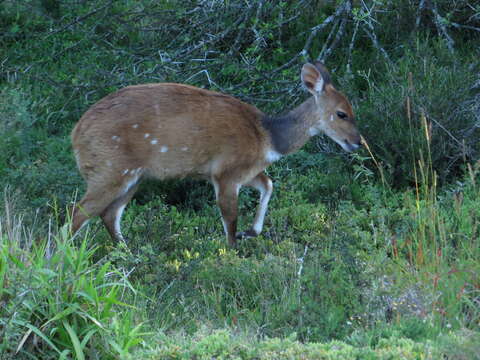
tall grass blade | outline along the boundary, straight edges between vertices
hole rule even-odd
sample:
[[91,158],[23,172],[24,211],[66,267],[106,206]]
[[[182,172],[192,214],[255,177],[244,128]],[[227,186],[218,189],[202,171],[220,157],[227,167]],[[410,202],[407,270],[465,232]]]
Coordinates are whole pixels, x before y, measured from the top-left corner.
[[65,321],[62,322],[69,335],[73,345],[77,358],[77,360],[85,360],[85,358],[81,344],[73,328]]
[[41,332],[38,328],[28,323],[26,323],[20,320],[13,320],[13,323],[26,327],[29,329],[22,339],[22,340],[16,350],[16,354],[21,350],[26,340],[31,333],[32,332],[34,333],[47,343],[50,347],[60,354],[61,352],[50,340],[46,335]]

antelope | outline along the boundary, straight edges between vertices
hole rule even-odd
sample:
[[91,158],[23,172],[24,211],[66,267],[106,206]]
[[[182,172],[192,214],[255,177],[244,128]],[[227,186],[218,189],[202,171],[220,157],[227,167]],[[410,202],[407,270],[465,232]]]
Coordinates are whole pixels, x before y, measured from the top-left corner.
[[[237,238],[252,237],[261,234],[268,205],[273,189],[272,180],[263,172],[268,166],[282,157],[299,149],[314,135],[324,133],[349,153],[361,145],[361,138],[356,126],[352,107],[347,98],[332,85],[330,74],[321,62],[303,64],[301,71],[301,82],[312,96],[296,108],[281,116],[268,116],[255,107],[228,95],[178,83],[160,83],[128,86],[103,98],[91,107],[81,118],[72,132],[72,143],[79,171],[87,183],[86,195],[73,207],[72,232],[76,233],[89,218],[99,215],[113,239],[123,240],[120,224],[123,211],[144,177],[161,179],[195,176],[209,180],[213,185],[227,240],[230,246],[235,247]],[[252,227],[246,231],[237,233],[237,202],[239,190],[243,186],[253,187],[260,192],[259,202]]]

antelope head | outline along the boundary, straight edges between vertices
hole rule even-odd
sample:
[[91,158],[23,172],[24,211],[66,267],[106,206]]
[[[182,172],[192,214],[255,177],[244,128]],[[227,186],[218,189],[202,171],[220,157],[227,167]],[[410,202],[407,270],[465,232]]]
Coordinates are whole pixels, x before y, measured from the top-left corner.
[[350,152],[358,149],[361,144],[361,139],[359,131],[357,129],[352,107],[347,98],[333,86],[329,73],[323,64],[317,61],[313,64],[307,62],[303,67],[301,73],[301,79],[303,84],[306,88],[314,97],[314,106],[310,110],[312,118],[308,132],[312,136],[323,132],[342,147],[346,151]]

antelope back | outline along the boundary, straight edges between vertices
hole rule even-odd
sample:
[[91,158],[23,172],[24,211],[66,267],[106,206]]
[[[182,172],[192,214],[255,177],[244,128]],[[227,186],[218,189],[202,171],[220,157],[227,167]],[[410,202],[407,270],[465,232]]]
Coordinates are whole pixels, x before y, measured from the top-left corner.
[[245,164],[255,163],[267,144],[268,140],[259,120],[262,114],[259,110],[232,97],[186,85],[174,84],[148,84],[128,87],[106,97],[90,108],[79,121],[72,134],[72,141],[79,166],[85,177],[93,177],[106,172],[114,172],[120,176],[133,170],[137,172],[144,171],[158,178],[179,177],[194,175],[209,177],[227,170],[230,164],[240,168]]

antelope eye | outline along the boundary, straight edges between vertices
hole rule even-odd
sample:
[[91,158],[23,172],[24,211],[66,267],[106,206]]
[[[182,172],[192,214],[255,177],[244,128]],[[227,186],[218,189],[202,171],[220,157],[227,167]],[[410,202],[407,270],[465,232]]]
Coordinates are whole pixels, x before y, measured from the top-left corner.
[[347,116],[347,114],[343,112],[339,111],[337,111],[337,116],[342,119],[345,119]]

